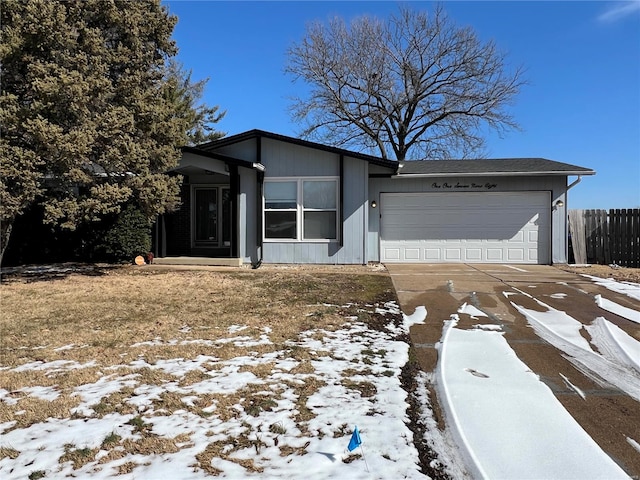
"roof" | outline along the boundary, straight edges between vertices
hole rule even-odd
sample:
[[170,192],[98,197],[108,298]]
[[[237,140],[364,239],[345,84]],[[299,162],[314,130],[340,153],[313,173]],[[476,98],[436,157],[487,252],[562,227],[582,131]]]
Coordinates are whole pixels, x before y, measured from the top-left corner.
[[[421,176],[428,177],[459,176],[463,175],[480,176],[517,176],[556,175],[595,175],[595,171],[591,169],[546,159],[542,158],[513,158],[462,160],[420,160],[399,162],[361,153],[257,129],[222,138],[190,148],[195,153],[209,152],[210,155],[216,155],[215,150],[222,147],[258,138],[266,138],[364,160],[373,164],[392,169],[395,174],[396,178]],[[221,160],[226,159],[219,156]],[[235,159],[238,163],[242,161]]]
[[422,160],[401,162],[397,173],[398,177],[414,177],[418,176],[427,177],[460,176],[511,176],[522,175],[526,176],[547,175],[595,175],[595,170],[542,158],[504,158],[499,159],[453,160]]
[[370,163],[394,169],[398,166],[398,161],[384,159],[377,157],[336,147],[321,144],[297,138],[290,137],[261,130],[255,129],[246,132],[226,137],[206,143],[198,145],[196,148],[200,150],[211,151],[221,147],[257,138],[267,138],[283,142],[346,156],[367,161]]

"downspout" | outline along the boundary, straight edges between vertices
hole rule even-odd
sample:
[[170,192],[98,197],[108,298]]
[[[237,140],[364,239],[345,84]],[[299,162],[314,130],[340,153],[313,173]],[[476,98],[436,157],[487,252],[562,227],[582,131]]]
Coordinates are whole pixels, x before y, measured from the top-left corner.
[[263,260],[263,226],[262,222],[263,218],[263,198],[264,176],[264,171],[257,171],[257,189],[256,202],[257,220],[256,225],[257,245],[259,252],[259,258],[256,262],[252,264],[252,268],[255,269],[259,268],[262,264]]
[[581,182],[582,178],[582,176],[580,175],[578,175],[576,180],[569,185],[568,185],[566,190],[567,192],[576,185]]
[[[259,257],[257,261],[251,265],[253,269],[257,269],[262,265],[263,259],[263,200],[264,176],[264,171],[257,170],[256,174],[257,186],[256,211],[257,213],[256,226],[257,248],[259,252]],[[256,162],[262,166],[262,158],[261,137],[257,135],[256,142]]]
[[339,160],[339,203],[340,207],[339,216],[339,246],[342,247],[344,246],[344,156],[340,153]]
[[[566,189],[564,194],[565,208],[564,222],[565,228],[565,236],[568,238],[569,228],[567,214],[568,216],[568,191],[575,186],[580,183],[582,179],[582,175],[578,175],[575,181],[568,185]],[[569,244],[568,239],[565,246],[565,257],[568,264],[569,258]]]
[[362,264],[367,266],[368,260],[368,248],[369,226],[369,205],[370,207],[369,198],[369,162],[366,162],[364,167],[366,171],[366,175],[363,175],[364,181],[364,185],[363,185],[365,194],[364,197],[363,228],[363,255]]

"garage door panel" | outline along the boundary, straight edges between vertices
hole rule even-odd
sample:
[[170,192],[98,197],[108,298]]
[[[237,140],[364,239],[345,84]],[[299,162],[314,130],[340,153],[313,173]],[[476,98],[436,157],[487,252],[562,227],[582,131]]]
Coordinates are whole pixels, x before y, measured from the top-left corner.
[[[516,230],[516,227],[511,228],[476,225],[458,226],[453,226],[446,228],[439,228],[436,226],[433,228],[424,227],[416,228],[403,227],[400,225],[386,226],[391,229],[388,235],[385,235],[384,240],[409,241],[420,241],[424,239],[447,241],[502,241],[523,242],[526,234],[530,241],[537,241],[537,231],[532,237],[530,232],[524,232],[521,230]],[[527,226],[520,226],[521,229]]]
[[391,248],[387,247],[386,249],[385,247],[385,254],[387,261],[394,261],[399,260],[401,259],[400,254],[400,249],[398,248]]
[[524,261],[526,257],[525,254],[525,250],[523,249],[513,249],[511,248],[507,250],[508,255],[506,259],[510,262],[517,262],[519,263]]
[[446,249],[445,250],[445,260],[450,261],[458,261],[462,259],[462,253],[460,249],[454,249],[448,248]]
[[432,249],[428,248],[424,250],[425,254],[424,259],[427,261],[440,261],[441,259],[441,253],[440,249]]
[[465,258],[466,261],[475,262],[481,262],[482,260],[482,250],[478,248],[472,248],[464,250],[466,255]]
[[454,262],[505,263],[548,263],[550,255],[550,196],[548,192],[484,192],[480,193],[453,193],[383,194],[381,198],[381,260],[389,262]]
[[486,260],[489,262],[503,262],[503,254],[502,249],[492,248],[488,248],[485,250],[486,254]]

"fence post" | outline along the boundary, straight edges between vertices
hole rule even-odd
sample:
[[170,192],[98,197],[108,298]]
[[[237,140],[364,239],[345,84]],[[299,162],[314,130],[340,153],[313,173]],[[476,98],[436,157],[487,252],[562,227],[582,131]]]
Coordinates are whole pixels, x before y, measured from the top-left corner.
[[585,220],[586,211],[582,210],[569,210],[569,228],[571,235],[571,239],[575,264],[582,264],[587,263],[587,249],[586,245],[588,240],[589,235],[586,235]]
[[611,220],[606,210],[602,210],[601,213],[603,225],[603,238],[604,260],[604,264],[608,265],[612,263],[611,245],[610,241],[611,235]]
[[630,266],[637,268],[640,267],[640,209],[635,208],[632,210],[631,219],[632,226],[631,233],[631,240],[632,244],[633,260]]

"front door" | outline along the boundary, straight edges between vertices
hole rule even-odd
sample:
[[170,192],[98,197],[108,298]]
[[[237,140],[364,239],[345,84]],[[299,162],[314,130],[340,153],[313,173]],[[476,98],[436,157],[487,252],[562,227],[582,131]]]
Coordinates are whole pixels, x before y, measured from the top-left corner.
[[231,214],[229,188],[222,186],[195,186],[193,189],[193,209],[192,242],[194,247],[230,247],[230,231],[231,227],[230,222]]

